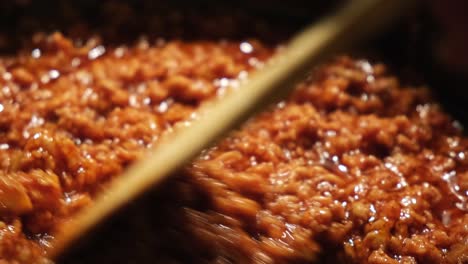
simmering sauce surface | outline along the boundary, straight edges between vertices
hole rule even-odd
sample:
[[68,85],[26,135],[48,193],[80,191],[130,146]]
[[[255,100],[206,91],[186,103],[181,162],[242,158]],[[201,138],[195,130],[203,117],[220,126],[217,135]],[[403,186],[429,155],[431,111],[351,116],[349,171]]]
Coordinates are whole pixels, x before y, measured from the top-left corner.
[[[424,88],[402,87],[397,78],[389,74],[384,65],[341,57],[313,71],[309,79],[300,84],[292,96],[258,115],[213,148],[206,151],[180,174],[168,183],[168,188],[162,191],[170,197],[146,206],[158,210],[157,217],[173,224],[160,224],[177,234],[162,242],[175,246],[179,261],[188,260],[198,263],[312,263],[330,254],[337,263],[465,263],[468,259],[468,139],[463,136],[460,125],[443,112]],[[14,56],[2,56],[0,64],[0,258],[7,261],[48,263],[43,252],[53,245],[53,239],[61,224],[83,207],[91,205],[94,197],[109,182],[175,126],[188,124],[202,103],[235,88],[278,49],[257,41],[141,41],[135,45],[105,46],[94,38],[80,46],[60,34],[36,35],[35,48],[22,50]],[[161,250],[160,260],[177,262]]]

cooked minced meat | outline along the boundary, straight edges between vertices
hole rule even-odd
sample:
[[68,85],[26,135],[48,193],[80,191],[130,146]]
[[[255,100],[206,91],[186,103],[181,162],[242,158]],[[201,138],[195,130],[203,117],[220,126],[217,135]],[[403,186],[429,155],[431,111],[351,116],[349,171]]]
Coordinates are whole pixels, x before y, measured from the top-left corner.
[[[292,96],[258,115],[211,149],[207,150],[175,179],[171,190],[177,198],[165,202],[169,209],[161,212],[161,218],[172,218],[189,242],[165,241],[179,246],[186,259],[199,263],[314,263],[327,253],[342,263],[463,263],[468,260],[468,194],[468,140],[462,136],[460,125],[443,112],[424,88],[401,87],[397,78],[388,74],[384,65],[343,57],[313,71],[310,78],[299,85]],[[199,106],[210,99],[227,93],[276,52],[276,48],[254,41],[142,41],[136,45],[106,46],[92,39],[81,46],[57,33],[48,36],[38,35],[35,39],[36,47],[0,59],[0,233],[0,257],[7,261],[30,262],[48,262],[45,255],[62,223],[83,207],[91,205],[94,198],[110,181],[176,125],[190,120]]]

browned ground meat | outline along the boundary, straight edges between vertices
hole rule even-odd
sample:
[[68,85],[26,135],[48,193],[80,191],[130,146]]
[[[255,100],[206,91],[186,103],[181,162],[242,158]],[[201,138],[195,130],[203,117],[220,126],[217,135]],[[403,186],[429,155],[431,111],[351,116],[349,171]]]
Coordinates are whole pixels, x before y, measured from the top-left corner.
[[[178,226],[190,240],[180,244],[180,249],[191,261],[223,263],[301,263],[318,261],[325,251],[341,263],[463,263],[468,261],[468,157],[468,140],[462,136],[460,127],[434,104],[424,88],[402,88],[396,78],[388,75],[383,65],[344,57],[317,69],[309,79],[301,84],[291,98],[258,115],[241,129],[206,152],[171,183],[176,199],[166,202],[168,210],[161,212],[163,218],[176,218],[184,224]],[[53,235],[63,222],[81,208],[89,205],[97,192],[176,124],[189,120],[199,105],[210,98],[223,94],[271,56],[276,50],[256,41],[242,42],[231,41],[155,42],[142,41],[133,46],[107,47],[92,39],[80,47],[58,34],[36,37],[36,49],[21,51],[17,56],[0,58],[0,217],[0,255],[5,261],[32,262],[48,262],[42,256],[53,241]]]
[[[291,99],[280,103],[268,112],[259,115],[242,129],[206,153],[188,169],[189,181],[207,195],[210,205],[203,213],[187,210],[189,216],[199,228],[199,234],[217,254],[221,253],[230,262],[299,262],[314,261],[325,248],[333,248],[342,263],[463,263],[468,262],[467,163],[465,159],[468,141],[460,135],[459,125],[441,112],[438,106],[430,101],[426,89],[402,89],[396,78],[387,75],[383,65],[371,65],[365,61],[355,61],[343,58],[318,70],[311,79],[300,85]],[[210,232],[206,232],[204,222],[210,222]],[[239,261],[239,251],[245,259]]]
[[[89,204],[103,183],[122,172],[125,166],[137,158],[161,136],[164,131],[170,131],[172,126],[178,122],[189,119],[191,115],[203,101],[222,93],[239,78],[247,78],[247,72],[271,55],[272,51],[254,41],[244,43],[255,50],[242,53],[239,42],[201,42],[183,43],[179,41],[150,43],[142,41],[133,47],[106,48],[92,39],[85,46],[78,48],[68,39],[57,33],[46,37],[36,36],[37,48],[25,51],[14,58],[3,57],[0,61],[1,86],[0,143],[1,172],[0,179],[0,201],[4,232],[23,243],[30,244],[33,249],[41,250],[31,240],[38,240],[46,246],[51,237],[42,235],[53,233],[63,220],[80,208]],[[7,259],[18,259],[27,263],[36,252],[29,254],[6,239],[1,240],[0,255]]]

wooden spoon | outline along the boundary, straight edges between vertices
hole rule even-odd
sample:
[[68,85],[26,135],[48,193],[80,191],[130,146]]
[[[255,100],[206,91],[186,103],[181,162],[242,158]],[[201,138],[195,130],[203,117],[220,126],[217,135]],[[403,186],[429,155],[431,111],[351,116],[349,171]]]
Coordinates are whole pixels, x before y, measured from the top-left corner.
[[223,97],[205,105],[198,112],[199,118],[191,123],[189,127],[180,127],[160,141],[155,148],[149,151],[146,157],[131,166],[111,183],[108,189],[99,195],[92,206],[85,208],[63,226],[57,235],[52,247],[48,254],[53,259],[64,253],[74,242],[116,211],[147,191],[192,160],[204,149],[210,146],[221,136],[242,123],[255,112],[290,93],[298,81],[304,78],[314,65],[330,55],[348,48],[386,26],[403,14],[414,1],[402,0],[358,0],[352,1],[336,13],[307,28],[292,39],[285,49],[269,61],[264,68],[254,73],[250,79],[237,90]]

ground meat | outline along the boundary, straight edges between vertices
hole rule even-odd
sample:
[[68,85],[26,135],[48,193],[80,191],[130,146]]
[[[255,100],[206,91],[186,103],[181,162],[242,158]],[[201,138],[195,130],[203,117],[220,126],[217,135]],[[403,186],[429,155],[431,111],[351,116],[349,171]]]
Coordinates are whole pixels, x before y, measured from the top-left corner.
[[[224,241],[232,241],[248,260],[255,263],[289,262],[310,262],[318,259],[325,249],[333,248],[339,254],[338,261],[348,263],[461,263],[467,262],[468,240],[467,190],[464,186],[467,163],[465,159],[468,141],[461,136],[458,124],[442,113],[437,105],[431,102],[425,89],[402,89],[395,78],[387,75],[383,66],[343,58],[321,68],[307,81],[299,86],[291,99],[280,103],[269,111],[259,115],[240,130],[207,152],[188,169],[189,180],[209,196],[210,206],[203,211],[210,216],[220,214],[236,220],[230,224],[222,216],[217,224],[224,227],[212,230],[210,247],[218,247],[216,237],[224,237]],[[240,262],[232,253],[229,245],[216,252],[226,252],[225,259],[235,263]],[[196,223],[205,217],[191,216]],[[238,234],[233,239],[225,230]]]
[[[292,96],[258,115],[213,148],[207,150],[170,183],[164,193],[172,193],[171,199],[163,199],[156,204],[158,218],[168,219],[170,229],[185,234],[182,238],[169,234],[180,261],[203,263],[306,263],[319,261],[327,254],[340,263],[463,263],[468,261],[468,157],[468,139],[462,136],[460,125],[443,113],[424,88],[403,88],[395,77],[389,75],[383,65],[343,57],[315,70],[309,79],[300,84]],[[40,35],[35,38],[36,48],[20,52],[17,56],[0,58],[0,217],[0,256],[6,261],[47,263],[43,252],[53,244],[53,235],[64,221],[85,206],[89,206],[97,193],[176,125],[191,119],[199,106],[211,98],[223,95],[277,51],[257,41],[162,41],[152,42],[144,40],[132,46],[106,46],[93,39],[81,46],[57,33],[48,36]],[[169,253],[161,250],[160,260],[170,259]],[[164,230],[157,245],[164,249]]]
[[[201,103],[224,92],[237,83],[274,52],[256,42],[199,42],[186,43],[175,41],[168,43],[160,42],[153,44],[143,41],[132,47],[122,46],[108,49],[92,38],[83,47],[75,47],[71,40],[57,34],[36,37],[37,48],[26,51],[13,58],[5,57],[0,59],[0,67],[2,91],[0,95],[1,106],[0,124],[1,172],[0,191],[1,215],[5,217],[3,225],[6,231],[16,222],[17,235],[25,240],[32,238],[43,239],[43,234],[54,233],[62,221],[84,206],[88,205],[104,183],[122,172],[127,165],[139,157],[178,122],[188,120]],[[253,50],[244,53],[240,48],[241,44]],[[22,259],[17,255],[12,254],[11,259]],[[9,260],[9,254],[1,254]]]

